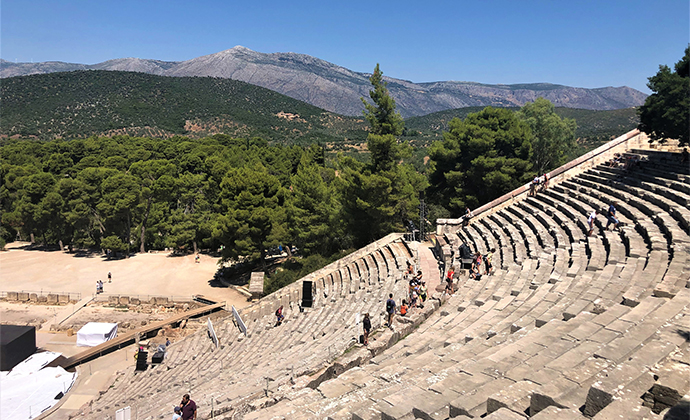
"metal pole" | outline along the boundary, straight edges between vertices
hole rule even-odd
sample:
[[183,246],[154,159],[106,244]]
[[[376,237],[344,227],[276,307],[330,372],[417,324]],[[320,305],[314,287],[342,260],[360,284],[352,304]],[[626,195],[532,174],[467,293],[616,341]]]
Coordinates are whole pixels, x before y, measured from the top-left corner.
[[424,199],[420,199],[419,212],[420,219],[419,223],[420,223],[419,231],[420,237],[418,241],[423,242],[425,238],[425,222],[426,210],[425,206]]

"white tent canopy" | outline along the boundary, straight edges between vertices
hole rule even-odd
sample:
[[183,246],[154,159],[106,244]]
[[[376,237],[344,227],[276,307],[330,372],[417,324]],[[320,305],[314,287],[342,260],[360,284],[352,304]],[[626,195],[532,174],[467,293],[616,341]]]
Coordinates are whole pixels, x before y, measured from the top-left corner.
[[112,339],[116,337],[117,333],[118,325],[117,323],[100,323],[90,322],[83,326],[77,333],[77,346],[95,346]]
[[44,367],[55,360],[61,354],[50,352],[38,352],[16,365],[11,371],[0,373],[0,420],[26,420],[35,419],[58,402],[61,397],[72,387],[77,376],[77,372],[71,373],[60,367]]

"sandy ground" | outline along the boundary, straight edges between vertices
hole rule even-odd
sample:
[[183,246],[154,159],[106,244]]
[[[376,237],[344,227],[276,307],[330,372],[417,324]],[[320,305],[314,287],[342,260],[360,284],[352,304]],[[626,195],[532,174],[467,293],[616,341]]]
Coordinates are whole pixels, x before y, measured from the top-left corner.
[[[146,254],[137,254],[127,259],[115,260],[106,260],[102,255],[79,256],[58,251],[42,251],[21,249],[26,243],[16,243],[7,244],[8,251],[0,253],[0,291],[23,291],[38,292],[43,291],[81,293],[82,298],[94,294],[97,279],[104,281],[104,294],[172,296],[188,297],[199,294],[218,301],[224,301],[238,308],[248,305],[245,297],[233,289],[224,287],[213,280],[218,266],[218,259],[201,254],[199,264],[194,262],[194,256],[170,257],[168,253]],[[107,282],[108,271],[112,273],[112,283]]]
[[[80,293],[82,301],[94,295],[96,280],[104,281],[104,293],[135,296],[146,299],[150,296],[189,297],[199,295],[240,308],[248,305],[246,297],[233,289],[224,287],[213,279],[218,267],[218,259],[201,254],[199,263],[195,263],[194,256],[170,257],[167,253],[139,254],[127,259],[109,260],[98,254],[86,256],[55,251],[25,250],[27,243],[12,243],[7,246],[8,251],[0,253],[0,291],[56,293]],[[108,307],[108,300],[91,302],[84,307],[72,304],[57,306],[33,303],[16,303],[0,301],[0,323],[36,326],[36,343],[39,348],[61,353],[67,358],[87,349],[76,345],[76,331],[88,322],[118,322],[120,335],[145,324],[168,318],[190,306],[180,303],[173,305],[151,305]],[[106,389],[115,372],[133,366],[136,346],[131,345],[79,366],[79,379],[63,404],[49,415],[50,419],[65,420],[74,415],[86,403]],[[169,339],[174,342],[206,325],[206,317],[188,321],[185,328],[166,327],[148,341],[151,349]],[[57,331],[51,331],[48,327],[76,307],[80,308],[60,324]],[[209,315],[212,320],[227,316],[227,311]],[[112,283],[107,282],[108,271],[112,273]]]
[[[213,280],[217,267],[218,259],[201,254],[199,263],[194,263],[194,256],[170,257],[165,253],[135,255],[127,259],[109,261],[99,255],[79,256],[58,251],[43,251],[22,249],[28,244],[15,242],[7,245],[8,252],[0,252],[0,290],[37,292],[80,293],[83,300],[94,294],[96,280],[104,280],[104,293],[144,297],[151,296],[189,297],[200,294],[217,301],[224,301],[238,309],[249,304],[244,296],[231,288],[224,287]],[[120,333],[134,329],[145,323],[169,318],[182,309],[179,303],[176,308],[146,305],[135,308],[106,308],[107,302],[94,302],[80,309],[73,315],[59,325],[59,331],[49,332],[49,327],[73,305],[58,306],[30,303],[0,302],[0,323],[36,326],[38,347],[62,353],[68,357],[85,349],[76,347],[76,336],[66,334],[69,328],[76,332],[87,322],[116,322],[120,324]],[[186,331],[166,331],[173,339],[180,338],[193,330],[197,323],[192,321]],[[107,283],[107,272],[112,272],[112,283]]]

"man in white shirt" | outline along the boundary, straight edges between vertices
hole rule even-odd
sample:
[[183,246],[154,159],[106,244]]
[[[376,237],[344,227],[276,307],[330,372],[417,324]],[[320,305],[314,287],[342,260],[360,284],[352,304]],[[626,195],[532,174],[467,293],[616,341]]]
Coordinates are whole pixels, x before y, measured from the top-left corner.
[[590,215],[589,215],[588,219],[588,223],[589,227],[588,236],[591,236],[593,232],[594,228],[594,222],[597,216],[597,211],[595,210],[594,209]]

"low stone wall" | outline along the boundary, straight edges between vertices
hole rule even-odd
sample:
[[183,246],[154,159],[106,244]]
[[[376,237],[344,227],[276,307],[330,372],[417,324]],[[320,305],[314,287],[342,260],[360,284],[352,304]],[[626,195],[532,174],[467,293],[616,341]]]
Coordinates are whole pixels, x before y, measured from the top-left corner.
[[64,305],[78,302],[81,298],[81,293],[41,291],[4,291],[0,293],[0,299],[10,302],[43,304],[50,305]]
[[146,304],[159,305],[163,305],[163,306],[176,303],[188,303],[194,301],[194,296],[165,296],[143,295],[128,295],[106,294],[99,294],[94,296],[93,301],[98,303],[105,304],[109,306],[122,306]]

